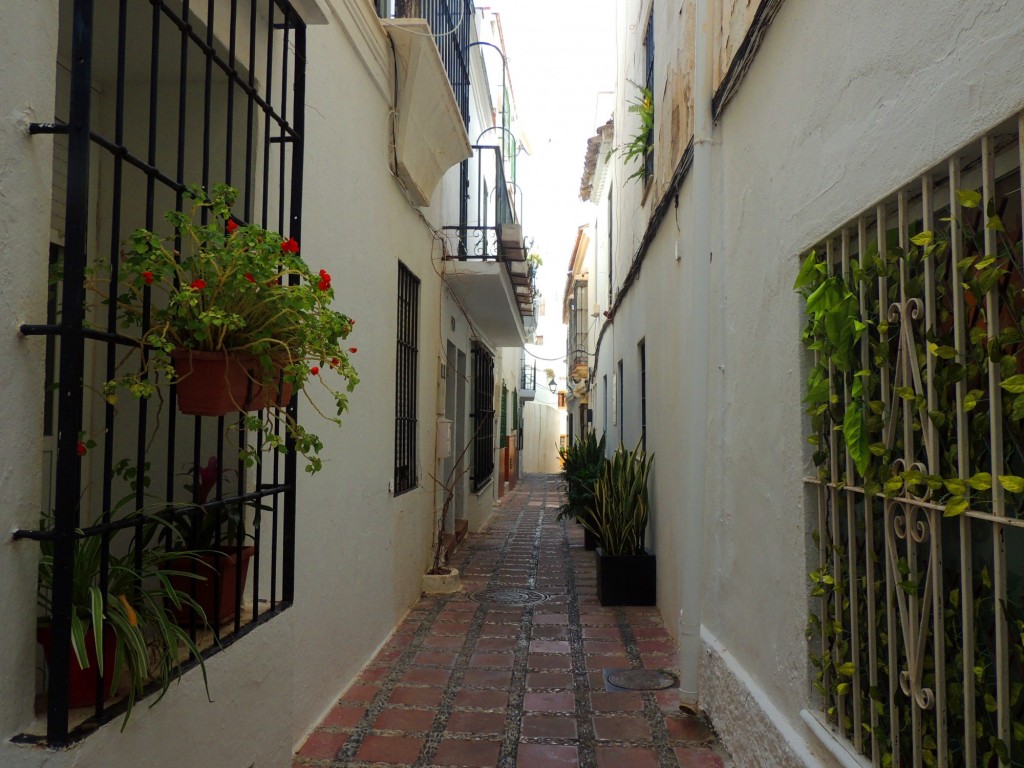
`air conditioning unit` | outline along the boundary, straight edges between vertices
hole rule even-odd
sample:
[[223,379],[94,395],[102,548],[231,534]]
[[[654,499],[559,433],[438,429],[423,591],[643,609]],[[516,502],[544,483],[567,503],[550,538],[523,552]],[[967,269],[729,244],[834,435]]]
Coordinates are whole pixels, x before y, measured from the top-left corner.
[[596,318],[601,316],[601,305],[598,303],[594,303],[591,307],[590,316]]

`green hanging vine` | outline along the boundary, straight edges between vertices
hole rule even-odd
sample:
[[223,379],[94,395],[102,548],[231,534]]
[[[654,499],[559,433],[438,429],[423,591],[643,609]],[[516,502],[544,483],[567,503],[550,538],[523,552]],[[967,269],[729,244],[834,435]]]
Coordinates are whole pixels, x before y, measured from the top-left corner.
[[[862,248],[845,273],[816,249],[807,254],[793,287],[804,297],[807,320],[802,342],[816,355],[803,396],[812,429],[809,435],[818,482],[831,489],[840,530],[826,517],[825,529],[814,532],[816,545],[825,537],[825,562],[808,576],[820,610],[809,617],[808,640],[818,638],[825,650],[810,657],[816,671],[815,686],[830,705],[826,714],[850,738],[855,727],[849,712],[859,689],[866,755],[875,736],[882,766],[907,763],[913,741],[911,706],[900,706],[894,717],[887,703],[907,660],[888,623],[884,518],[865,514],[865,500],[907,498],[911,503],[942,506],[941,541],[959,545],[958,516],[968,511],[993,513],[993,484],[1003,489],[1005,516],[1024,518],[1024,283],[1020,238],[1008,235],[996,203],[983,210],[981,194],[968,190],[956,193],[965,219],[940,234],[911,225],[906,248],[900,247],[899,231],[889,230],[881,249],[876,241]],[[1021,765],[1024,736],[1024,592],[1009,575],[1006,604],[997,612],[985,546],[991,552],[990,540],[970,543],[975,551],[971,601],[976,647],[973,660],[979,765]],[[949,567],[940,575],[944,614],[935,624],[941,638],[947,702],[947,758],[949,766],[965,764],[963,622],[959,571]],[[1008,621],[1012,746],[999,739],[996,723],[995,640],[991,630],[1001,617]],[[925,765],[936,765],[939,742],[934,716],[920,717],[921,756]],[[896,588],[909,595],[921,595],[922,585],[907,556],[895,559]],[[862,634],[855,659],[851,640],[849,562],[852,551],[856,568],[857,622]],[[991,416],[1002,412],[1002,471],[992,478]],[[937,681],[934,645],[928,644],[922,685],[934,687]],[[985,298],[992,295],[998,308],[998,334],[990,338]],[[998,373],[997,403],[990,402],[989,365]],[[866,633],[875,635],[877,660],[872,673]],[[986,254],[984,231],[996,234],[997,249]],[[871,578],[865,553],[871,540],[875,551]],[[950,255],[954,235],[962,257],[952,265]],[[854,521],[853,542],[845,524],[851,514]],[[874,599],[875,612],[868,616],[868,594]],[[925,318],[925,306],[933,308],[934,317]],[[857,498],[853,511],[847,508],[849,498]],[[958,390],[963,417],[957,417]],[[964,330],[958,344],[956,324]],[[960,472],[961,458],[970,471]],[[924,446],[934,438],[931,453]]]

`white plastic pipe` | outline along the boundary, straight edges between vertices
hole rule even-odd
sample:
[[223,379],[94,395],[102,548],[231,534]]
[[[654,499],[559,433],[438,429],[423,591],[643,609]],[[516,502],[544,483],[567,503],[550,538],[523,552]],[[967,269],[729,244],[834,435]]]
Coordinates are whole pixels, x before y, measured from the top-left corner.
[[691,363],[690,389],[686,398],[686,427],[695,437],[696,453],[689,461],[690,472],[684,473],[687,483],[684,489],[684,530],[682,552],[682,578],[680,624],[680,705],[695,712],[699,710],[698,684],[701,653],[701,622],[703,563],[703,538],[705,507],[705,476],[707,467],[709,380],[709,329],[712,240],[711,220],[712,202],[712,101],[713,23],[711,10],[713,0],[696,0],[695,29],[694,122],[692,179],[692,199],[694,254],[689,302],[691,321],[689,339],[681,357]]

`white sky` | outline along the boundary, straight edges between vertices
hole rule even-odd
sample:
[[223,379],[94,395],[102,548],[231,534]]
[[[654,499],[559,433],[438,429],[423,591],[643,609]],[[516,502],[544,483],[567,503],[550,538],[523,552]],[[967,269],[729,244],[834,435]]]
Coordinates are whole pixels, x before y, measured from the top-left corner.
[[610,114],[597,115],[597,93],[613,89],[615,73],[614,0],[478,0],[477,6],[500,14],[522,141],[528,142],[532,155],[520,155],[516,178],[524,193],[523,215],[524,236],[534,239],[534,249],[545,261],[539,275],[540,286],[549,304],[559,307],[567,266],[578,227],[592,216],[578,198],[587,141]]

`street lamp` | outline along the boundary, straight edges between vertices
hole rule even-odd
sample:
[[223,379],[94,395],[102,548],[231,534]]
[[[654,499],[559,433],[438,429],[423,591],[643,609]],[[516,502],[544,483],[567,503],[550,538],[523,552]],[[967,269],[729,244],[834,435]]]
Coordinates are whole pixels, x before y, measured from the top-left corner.
[[548,384],[549,389],[552,394],[557,394],[557,383],[555,379],[551,378]]

